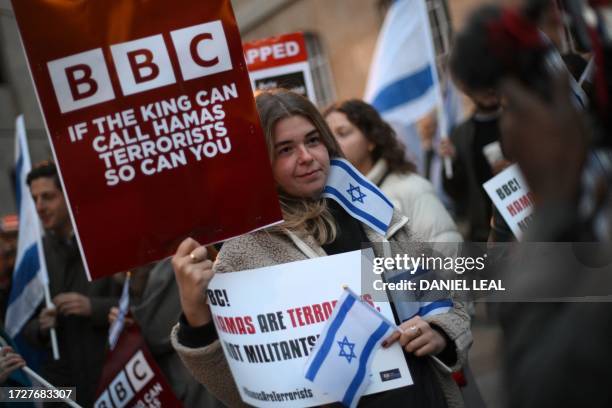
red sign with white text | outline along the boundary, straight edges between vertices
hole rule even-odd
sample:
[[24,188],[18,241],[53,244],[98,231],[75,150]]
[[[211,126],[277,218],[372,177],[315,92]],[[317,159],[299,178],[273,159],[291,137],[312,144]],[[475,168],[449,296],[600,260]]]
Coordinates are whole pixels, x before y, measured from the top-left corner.
[[95,403],[93,408],[161,408],[166,407],[181,408],[182,404],[177,398],[146,346],[140,329],[135,325],[124,327],[115,347],[107,356],[102,372]]
[[248,42],[243,45],[247,64],[253,89],[260,90],[275,88],[285,88],[297,93],[309,99],[316,105],[318,104],[315,93],[314,85],[306,47],[305,37],[302,33],[298,32]]
[[172,254],[181,240],[189,235],[204,244],[223,240],[282,221],[264,138],[255,107],[238,29],[229,0],[147,0],[89,0],[85,2],[51,2],[44,0],[13,0],[13,7],[71,212],[73,223],[89,276],[94,279],[154,261]]
[[249,71],[253,71],[295,63],[307,61],[308,57],[304,37],[302,33],[292,33],[253,41],[244,44],[244,49],[245,57]]

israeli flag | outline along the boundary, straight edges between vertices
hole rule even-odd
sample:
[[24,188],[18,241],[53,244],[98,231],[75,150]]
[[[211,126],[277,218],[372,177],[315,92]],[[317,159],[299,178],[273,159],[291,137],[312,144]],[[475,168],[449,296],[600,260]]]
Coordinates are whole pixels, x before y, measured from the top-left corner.
[[451,299],[442,299],[430,302],[401,300],[401,297],[397,297],[391,296],[400,321],[404,322],[416,316],[424,317],[438,315],[438,314],[447,313],[452,309],[453,303]]
[[129,291],[130,273],[128,273],[124,282],[122,293],[121,297],[119,301],[119,314],[116,320],[112,324],[109,329],[109,339],[108,339],[110,350],[114,349],[122,331],[125,323],[125,318],[129,311],[129,302],[130,304]]
[[23,116],[18,116],[16,123],[16,148],[15,152],[16,160],[16,195],[19,218],[18,246],[12,283],[5,320],[6,333],[13,338],[17,335],[32,316],[44,298],[44,285],[48,284],[48,278],[41,237],[41,226],[35,207],[26,182],[26,178],[31,169],[31,164],[25,132],[25,128]]
[[355,407],[366,389],[370,381],[370,366],[376,352],[385,338],[392,334],[396,326],[385,318],[370,306],[361,301],[356,294],[346,288],[330,318],[327,322],[308,360],[305,371],[305,378],[313,383],[316,388],[340,401],[345,407]]
[[[433,301],[424,301],[412,298],[408,292],[396,291],[391,291],[389,294],[394,305],[400,322],[404,322],[416,316],[425,317],[449,312],[453,307],[453,301],[449,298],[437,299]],[[429,271],[419,268],[414,274],[409,271],[388,271],[384,275],[388,282],[393,283],[399,283],[404,280],[413,280],[419,276],[427,273]]]
[[439,86],[434,49],[425,0],[395,0],[388,11],[379,35],[366,87],[365,100],[369,101],[388,122],[405,125],[411,124],[432,110],[439,102]]
[[380,189],[376,185],[369,181],[354,167],[346,159],[335,158],[330,161],[330,173],[322,196],[336,200],[351,216],[361,221],[379,233],[384,236],[390,224],[393,213],[393,205]]

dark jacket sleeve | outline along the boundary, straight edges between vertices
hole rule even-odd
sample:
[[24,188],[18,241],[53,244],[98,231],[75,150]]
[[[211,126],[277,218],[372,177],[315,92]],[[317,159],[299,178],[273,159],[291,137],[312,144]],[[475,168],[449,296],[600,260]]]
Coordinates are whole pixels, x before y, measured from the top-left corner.
[[466,195],[467,177],[467,171],[466,166],[462,159],[461,149],[463,149],[461,137],[468,131],[468,124],[463,124],[454,130],[449,137],[454,146],[455,146],[456,154],[452,161],[453,177],[451,178],[447,178],[443,167],[442,170],[442,177],[443,187],[447,194],[455,201],[461,200]]
[[112,307],[118,306],[118,299],[114,297],[90,297],[91,311],[91,320],[95,326],[108,326],[108,315]]
[[40,313],[43,308],[42,303],[37,309],[30,319],[25,325],[21,332],[23,337],[27,343],[35,347],[43,347],[47,345],[49,339],[48,332],[44,333],[41,333],[40,328],[38,317]]

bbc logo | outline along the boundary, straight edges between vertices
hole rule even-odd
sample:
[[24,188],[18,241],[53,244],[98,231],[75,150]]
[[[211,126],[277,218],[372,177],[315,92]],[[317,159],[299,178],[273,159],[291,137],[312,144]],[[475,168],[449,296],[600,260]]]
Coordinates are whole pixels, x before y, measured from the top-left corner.
[[[47,66],[50,74],[51,80],[61,112],[65,113],[115,99],[115,95],[111,82],[109,70],[106,65],[102,48],[98,48],[48,62]],[[123,96],[131,95],[176,83],[176,78],[163,35],[158,34],[147,37],[110,46],[110,51]],[[221,21],[219,20],[176,30],[169,32],[177,56],[180,73],[185,81],[231,70],[232,66],[228,45]]]
[[115,378],[94,404],[94,408],[123,408],[134,398],[155,375],[146,360],[142,351],[138,351],[129,361],[124,368]]

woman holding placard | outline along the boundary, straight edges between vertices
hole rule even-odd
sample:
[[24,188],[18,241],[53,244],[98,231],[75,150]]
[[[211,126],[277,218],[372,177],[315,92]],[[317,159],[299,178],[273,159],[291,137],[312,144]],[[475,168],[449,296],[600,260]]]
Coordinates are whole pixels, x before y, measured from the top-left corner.
[[[321,197],[330,172],[330,158],[344,156],[323,117],[307,99],[286,90],[274,90],[261,93],[255,98],[267,144],[285,222],[281,225],[244,235],[226,242],[223,246],[214,265],[206,257],[206,248],[189,238],[181,243],[172,261],[179,286],[183,315],[172,334],[173,344],[189,369],[216,397],[230,406],[244,405],[235,386],[222,350],[205,296],[206,288],[215,273],[240,271],[361,249],[361,242],[400,241],[409,242],[412,238],[408,218],[394,212],[386,237],[354,218],[333,200]],[[461,394],[448,373],[441,370],[424,356],[435,355],[450,367],[459,368],[465,360],[471,340],[469,316],[460,302],[456,302],[448,312],[422,318],[417,316],[401,324],[402,333],[398,332],[386,341],[386,347],[398,340],[404,349],[415,385],[363,397],[360,406],[393,406],[446,407],[463,406]]]

